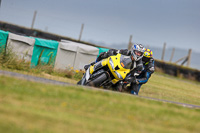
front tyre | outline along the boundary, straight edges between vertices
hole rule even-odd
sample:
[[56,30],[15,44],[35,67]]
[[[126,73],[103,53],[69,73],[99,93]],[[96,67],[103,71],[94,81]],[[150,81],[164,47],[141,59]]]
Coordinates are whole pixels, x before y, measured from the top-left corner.
[[104,73],[94,79],[85,85],[90,86],[98,87],[108,78],[106,73]]
[[81,85],[82,78],[81,80],[77,82],[77,85]]

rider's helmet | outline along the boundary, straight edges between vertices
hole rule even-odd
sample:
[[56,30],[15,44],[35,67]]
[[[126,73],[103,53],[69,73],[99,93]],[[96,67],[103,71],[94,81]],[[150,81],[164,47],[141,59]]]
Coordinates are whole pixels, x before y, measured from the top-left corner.
[[143,45],[141,44],[134,44],[131,49],[131,56],[132,60],[137,61],[141,59],[142,59],[145,49]]
[[149,49],[145,49],[142,60],[146,63],[149,62],[150,58],[152,58],[153,54],[153,52]]

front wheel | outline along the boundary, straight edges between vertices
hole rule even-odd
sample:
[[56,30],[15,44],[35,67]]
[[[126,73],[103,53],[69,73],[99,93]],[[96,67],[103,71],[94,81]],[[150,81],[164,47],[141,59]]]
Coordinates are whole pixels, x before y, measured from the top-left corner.
[[88,86],[93,86],[98,87],[108,78],[106,73],[104,73],[102,74],[89,82],[90,83],[85,84]]

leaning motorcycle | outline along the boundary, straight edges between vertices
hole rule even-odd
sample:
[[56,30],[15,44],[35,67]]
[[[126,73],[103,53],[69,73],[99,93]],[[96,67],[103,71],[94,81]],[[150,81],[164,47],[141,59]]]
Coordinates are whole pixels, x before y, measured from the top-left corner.
[[82,85],[90,86],[107,88],[107,89],[116,84],[120,81],[124,80],[126,78],[127,74],[129,74],[131,70],[131,66],[133,65],[132,69],[134,69],[136,66],[136,62],[132,62],[131,58],[132,57],[119,54],[113,56],[111,56],[98,62],[93,65],[90,65],[90,66],[86,71],[82,78],[77,84]]

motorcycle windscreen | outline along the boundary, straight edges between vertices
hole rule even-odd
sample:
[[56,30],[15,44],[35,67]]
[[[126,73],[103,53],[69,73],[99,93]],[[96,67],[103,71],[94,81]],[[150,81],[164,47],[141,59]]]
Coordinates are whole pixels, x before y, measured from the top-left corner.
[[115,55],[117,56],[110,56],[108,66],[111,72],[115,78],[119,80],[123,80],[130,71],[130,69],[123,68],[125,67],[123,66],[125,65],[121,64],[121,56],[123,55],[119,54]]

